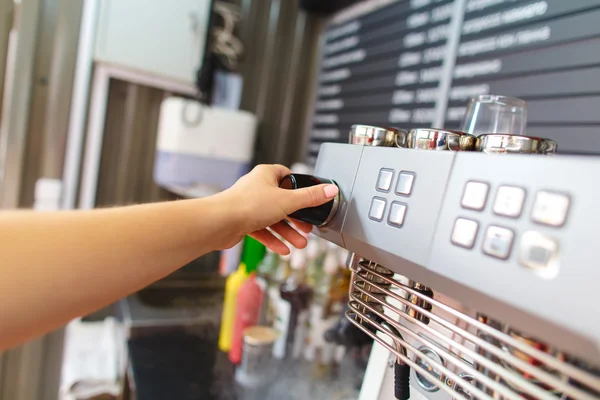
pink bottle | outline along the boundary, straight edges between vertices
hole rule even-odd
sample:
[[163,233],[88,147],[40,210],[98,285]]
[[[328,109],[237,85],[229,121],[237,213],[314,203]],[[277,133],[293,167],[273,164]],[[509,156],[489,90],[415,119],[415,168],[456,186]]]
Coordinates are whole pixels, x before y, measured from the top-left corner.
[[240,288],[238,292],[231,345],[229,353],[229,360],[234,364],[239,364],[242,356],[243,334],[244,330],[249,327],[254,326],[258,324],[263,296],[263,291],[256,281],[256,274],[254,272]]

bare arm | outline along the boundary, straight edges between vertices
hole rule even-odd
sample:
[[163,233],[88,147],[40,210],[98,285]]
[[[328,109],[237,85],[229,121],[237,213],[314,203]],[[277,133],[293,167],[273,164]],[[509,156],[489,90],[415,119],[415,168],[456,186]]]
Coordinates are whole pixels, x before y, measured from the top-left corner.
[[[288,191],[277,187],[278,180],[289,171],[282,166],[261,166],[243,178],[232,188],[218,195],[207,198],[100,210],[47,213],[23,212],[0,212],[0,349],[16,345],[28,339],[60,326],[78,316],[91,312],[134,292],[167,275],[196,258],[211,251],[231,247],[246,234],[250,234],[277,252],[286,253],[289,249],[264,228],[269,227],[283,236],[296,247],[305,247],[306,239],[282,220],[296,209],[322,204],[336,193],[321,186],[295,191]],[[295,222],[297,229],[308,232],[311,226]]]

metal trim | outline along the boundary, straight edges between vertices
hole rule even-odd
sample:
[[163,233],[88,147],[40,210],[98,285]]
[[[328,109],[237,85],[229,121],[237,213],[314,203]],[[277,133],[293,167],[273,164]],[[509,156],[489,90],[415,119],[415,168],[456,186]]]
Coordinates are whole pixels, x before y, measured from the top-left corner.
[[19,27],[14,68],[14,75],[10,78],[12,87],[19,90],[12,90],[9,94],[9,101],[10,107],[5,107],[4,111],[8,110],[2,121],[2,128],[4,132],[0,134],[0,151],[6,152],[0,168],[4,170],[0,177],[0,208],[15,208],[19,206],[21,187],[21,180],[24,169],[25,153],[34,78],[34,73],[38,35],[40,28],[40,14],[42,7],[42,0],[31,0],[23,3],[19,15]]
[[1,112],[3,105],[5,82],[5,77],[8,58],[9,43],[11,31],[13,28],[14,22],[13,20],[16,16],[16,9],[13,0],[0,0],[0,121],[2,117]]
[[191,84],[186,84],[155,76],[104,63],[96,63],[91,94],[89,122],[85,148],[85,157],[83,161],[83,168],[81,178],[79,209],[94,209],[96,201],[104,135],[107,109],[107,104],[111,79],[119,79],[129,83],[157,88],[170,92],[193,96],[196,92],[195,86]]
[[86,0],[83,5],[82,17],[79,34],[79,39],[70,113],[64,164],[63,169],[63,183],[61,201],[61,209],[75,209],[82,157],[82,151],[84,142],[86,117],[93,65],[93,55],[95,43],[98,7],[98,0]]
[[[374,329],[386,334],[395,342],[399,343],[417,357],[423,357],[420,351],[400,337],[390,334],[375,320],[367,315],[373,315],[393,325],[398,331],[417,342],[435,350],[445,361],[444,365],[435,365],[456,384],[451,390],[440,380],[439,389],[452,391],[457,387],[476,394],[477,398],[491,398],[477,387],[461,379],[449,369],[450,365],[467,372],[481,383],[508,399],[521,399],[520,394],[512,389],[516,385],[523,392],[541,399],[554,399],[555,396],[519,374],[514,373],[513,368],[538,379],[542,384],[546,384],[565,394],[580,399],[590,399],[595,398],[563,378],[572,378],[594,390],[600,390],[600,379],[580,369],[516,339],[509,335],[458,311],[437,300],[430,298],[390,277],[384,268],[366,260],[349,266],[353,273],[350,301],[351,310],[346,313],[347,317],[369,335],[401,359],[419,371],[407,358],[390,346],[386,346],[382,339],[371,330]],[[426,309],[413,304],[401,296],[393,292],[392,288],[401,289],[414,296],[427,301],[451,317],[456,317],[481,333],[493,337],[502,345],[511,347],[561,373],[563,377],[558,377],[535,365],[530,364],[499,346],[494,345],[454,323]],[[428,325],[421,322],[391,303],[388,298],[418,311],[448,330],[453,336],[447,336]],[[506,385],[483,374],[462,358],[463,355],[471,358],[505,381]],[[455,339],[454,335],[475,345],[499,359],[501,363],[496,362],[465,346],[462,341]],[[410,324],[404,325],[394,321],[390,311]],[[420,335],[414,331],[414,325],[424,333]]]

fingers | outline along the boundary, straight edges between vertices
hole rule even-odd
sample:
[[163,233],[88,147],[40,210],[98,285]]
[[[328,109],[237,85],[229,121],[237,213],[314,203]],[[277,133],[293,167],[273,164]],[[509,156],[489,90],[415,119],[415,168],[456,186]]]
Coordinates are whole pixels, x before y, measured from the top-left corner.
[[264,165],[259,165],[255,167],[255,169],[266,176],[272,179],[275,179],[275,183],[278,184],[281,179],[292,172],[286,167],[282,165],[276,164],[268,165]]
[[286,255],[290,253],[290,250],[287,245],[277,238],[270,232],[266,229],[262,229],[253,233],[249,235],[261,243],[274,252],[281,255]]
[[313,225],[310,224],[305,222],[290,218],[289,220],[293,225],[295,228],[306,234],[307,234],[311,233],[313,229]]
[[339,190],[337,186],[333,184],[325,184],[289,191],[288,195],[290,200],[285,203],[290,208],[286,210],[288,215],[302,208],[313,207],[321,205],[333,199],[337,194]]
[[289,174],[291,174],[291,170],[286,167],[282,165],[276,164],[272,164],[271,167],[275,173],[278,179],[278,181],[285,176]]
[[302,248],[306,247],[307,243],[307,239],[301,234],[292,227],[285,221],[281,221],[271,226],[270,229],[275,232],[286,240],[296,248]]

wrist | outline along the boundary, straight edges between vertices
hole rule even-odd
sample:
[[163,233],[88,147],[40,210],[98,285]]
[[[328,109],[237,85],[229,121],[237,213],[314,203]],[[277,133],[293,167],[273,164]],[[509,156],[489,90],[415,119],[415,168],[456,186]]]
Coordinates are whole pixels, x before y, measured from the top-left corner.
[[219,232],[219,235],[226,243],[224,248],[228,248],[234,245],[248,233],[246,228],[248,225],[248,216],[244,209],[244,203],[234,196],[227,190],[218,194],[202,199],[206,204],[202,207],[210,212],[211,218],[214,224],[213,229],[214,233]]

